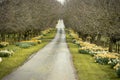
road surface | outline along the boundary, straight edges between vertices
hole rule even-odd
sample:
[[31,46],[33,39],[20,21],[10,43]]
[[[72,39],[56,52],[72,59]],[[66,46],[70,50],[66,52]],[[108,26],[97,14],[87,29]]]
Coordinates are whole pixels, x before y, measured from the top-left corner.
[[15,71],[14,71],[10,74],[2,79],[3,80],[76,80],[75,70],[74,69],[71,58],[71,55],[67,46],[66,40],[65,37],[64,24],[62,20],[59,20],[57,26],[56,25],[57,29],[57,33],[54,39],[46,46],[41,50],[36,53],[32,58],[23,65],[20,67]]

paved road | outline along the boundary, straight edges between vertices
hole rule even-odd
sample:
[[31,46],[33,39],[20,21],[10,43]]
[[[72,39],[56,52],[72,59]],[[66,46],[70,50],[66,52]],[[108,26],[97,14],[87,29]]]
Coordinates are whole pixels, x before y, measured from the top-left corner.
[[67,47],[66,40],[65,41],[65,36],[64,25],[62,20],[60,20],[57,25],[57,29],[58,29],[57,33],[54,39],[45,47],[41,50],[36,53],[37,54],[33,56],[30,60],[20,67],[15,71],[10,74],[2,79],[3,80],[76,80],[74,69],[72,62],[70,53]]

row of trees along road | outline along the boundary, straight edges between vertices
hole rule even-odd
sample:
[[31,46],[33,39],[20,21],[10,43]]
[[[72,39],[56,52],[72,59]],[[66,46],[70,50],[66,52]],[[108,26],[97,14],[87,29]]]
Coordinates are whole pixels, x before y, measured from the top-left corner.
[[11,40],[10,42],[25,40],[26,40],[32,37],[40,34],[40,30],[41,31],[50,27],[55,27],[56,23],[58,19],[58,15],[60,4],[55,0],[0,0],[0,41],[6,41]]
[[[116,44],[116,51],[118,52],[120,51],[119,49],[120,43],[119,45],[120,35],[120,0],[66,0],[68,1],[64,7],[64,13],[65,15],[63,17],[66,27],[70,27],[76,31],[83,40],[87,40],[86,39],[89,35],[91,38],[91,42],[100,43],[101,39],[106,42],[109,42],[109,51],[111,52],[113,49],[113,45]],[[107,40],[107,41],[104,40],[108,39]]]
[[40,34],[40,30],[41,31],[50,27],[54,27],[55,26],[57,21],[59,18],[63,18],[65,23],[66,27],[69,27],[75,30],[83,40],[86,40],[86,38],[91,37],[91,42],[99,43],[102,41],[101,40],[107,43],[108,41],[109,43],[109,51],[112,51],[113,47],[113,44],[116,44],[116,51],[119,52],[119,48],[120,32],[120,0],[66,0],[66,2],[64,6],[60,6],[62,5],[56,1],[58,0],[0,0],[0,41],[4,41],[11,40],[10,42],[25,40],[26,40],[34,36],[36,36]]

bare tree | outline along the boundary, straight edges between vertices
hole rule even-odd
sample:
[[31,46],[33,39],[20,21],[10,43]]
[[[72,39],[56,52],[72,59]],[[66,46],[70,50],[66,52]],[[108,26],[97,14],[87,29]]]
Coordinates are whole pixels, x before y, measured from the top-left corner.
[[120,12],[119,14],[120,10],[120,0],[69,0],[66,6],[64,6],[65,10],[64,21],[65,21],[65,25],[72,28],[76,31],[77,31],[80,36],[84,39],[88,36],[91,36],[91,42],[94,42],[97,35],[97,40],[99,43],[99,41],[102,35],[103,36],[109,37],[109,41],[110,43],[109,47],[109,51],[112,51],[112,45],[118,41],[120,40]]

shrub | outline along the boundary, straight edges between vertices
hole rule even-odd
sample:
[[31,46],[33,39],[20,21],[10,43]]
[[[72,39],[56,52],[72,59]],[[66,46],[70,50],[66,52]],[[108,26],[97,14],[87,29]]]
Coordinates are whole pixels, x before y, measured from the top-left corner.
[[10,44],[7,42],[1,42],[0,45],[1,48],[6,47]]
[[0,51],[0,57],[8,57],[10,56],[15,52],[7,50],[4,50]]

